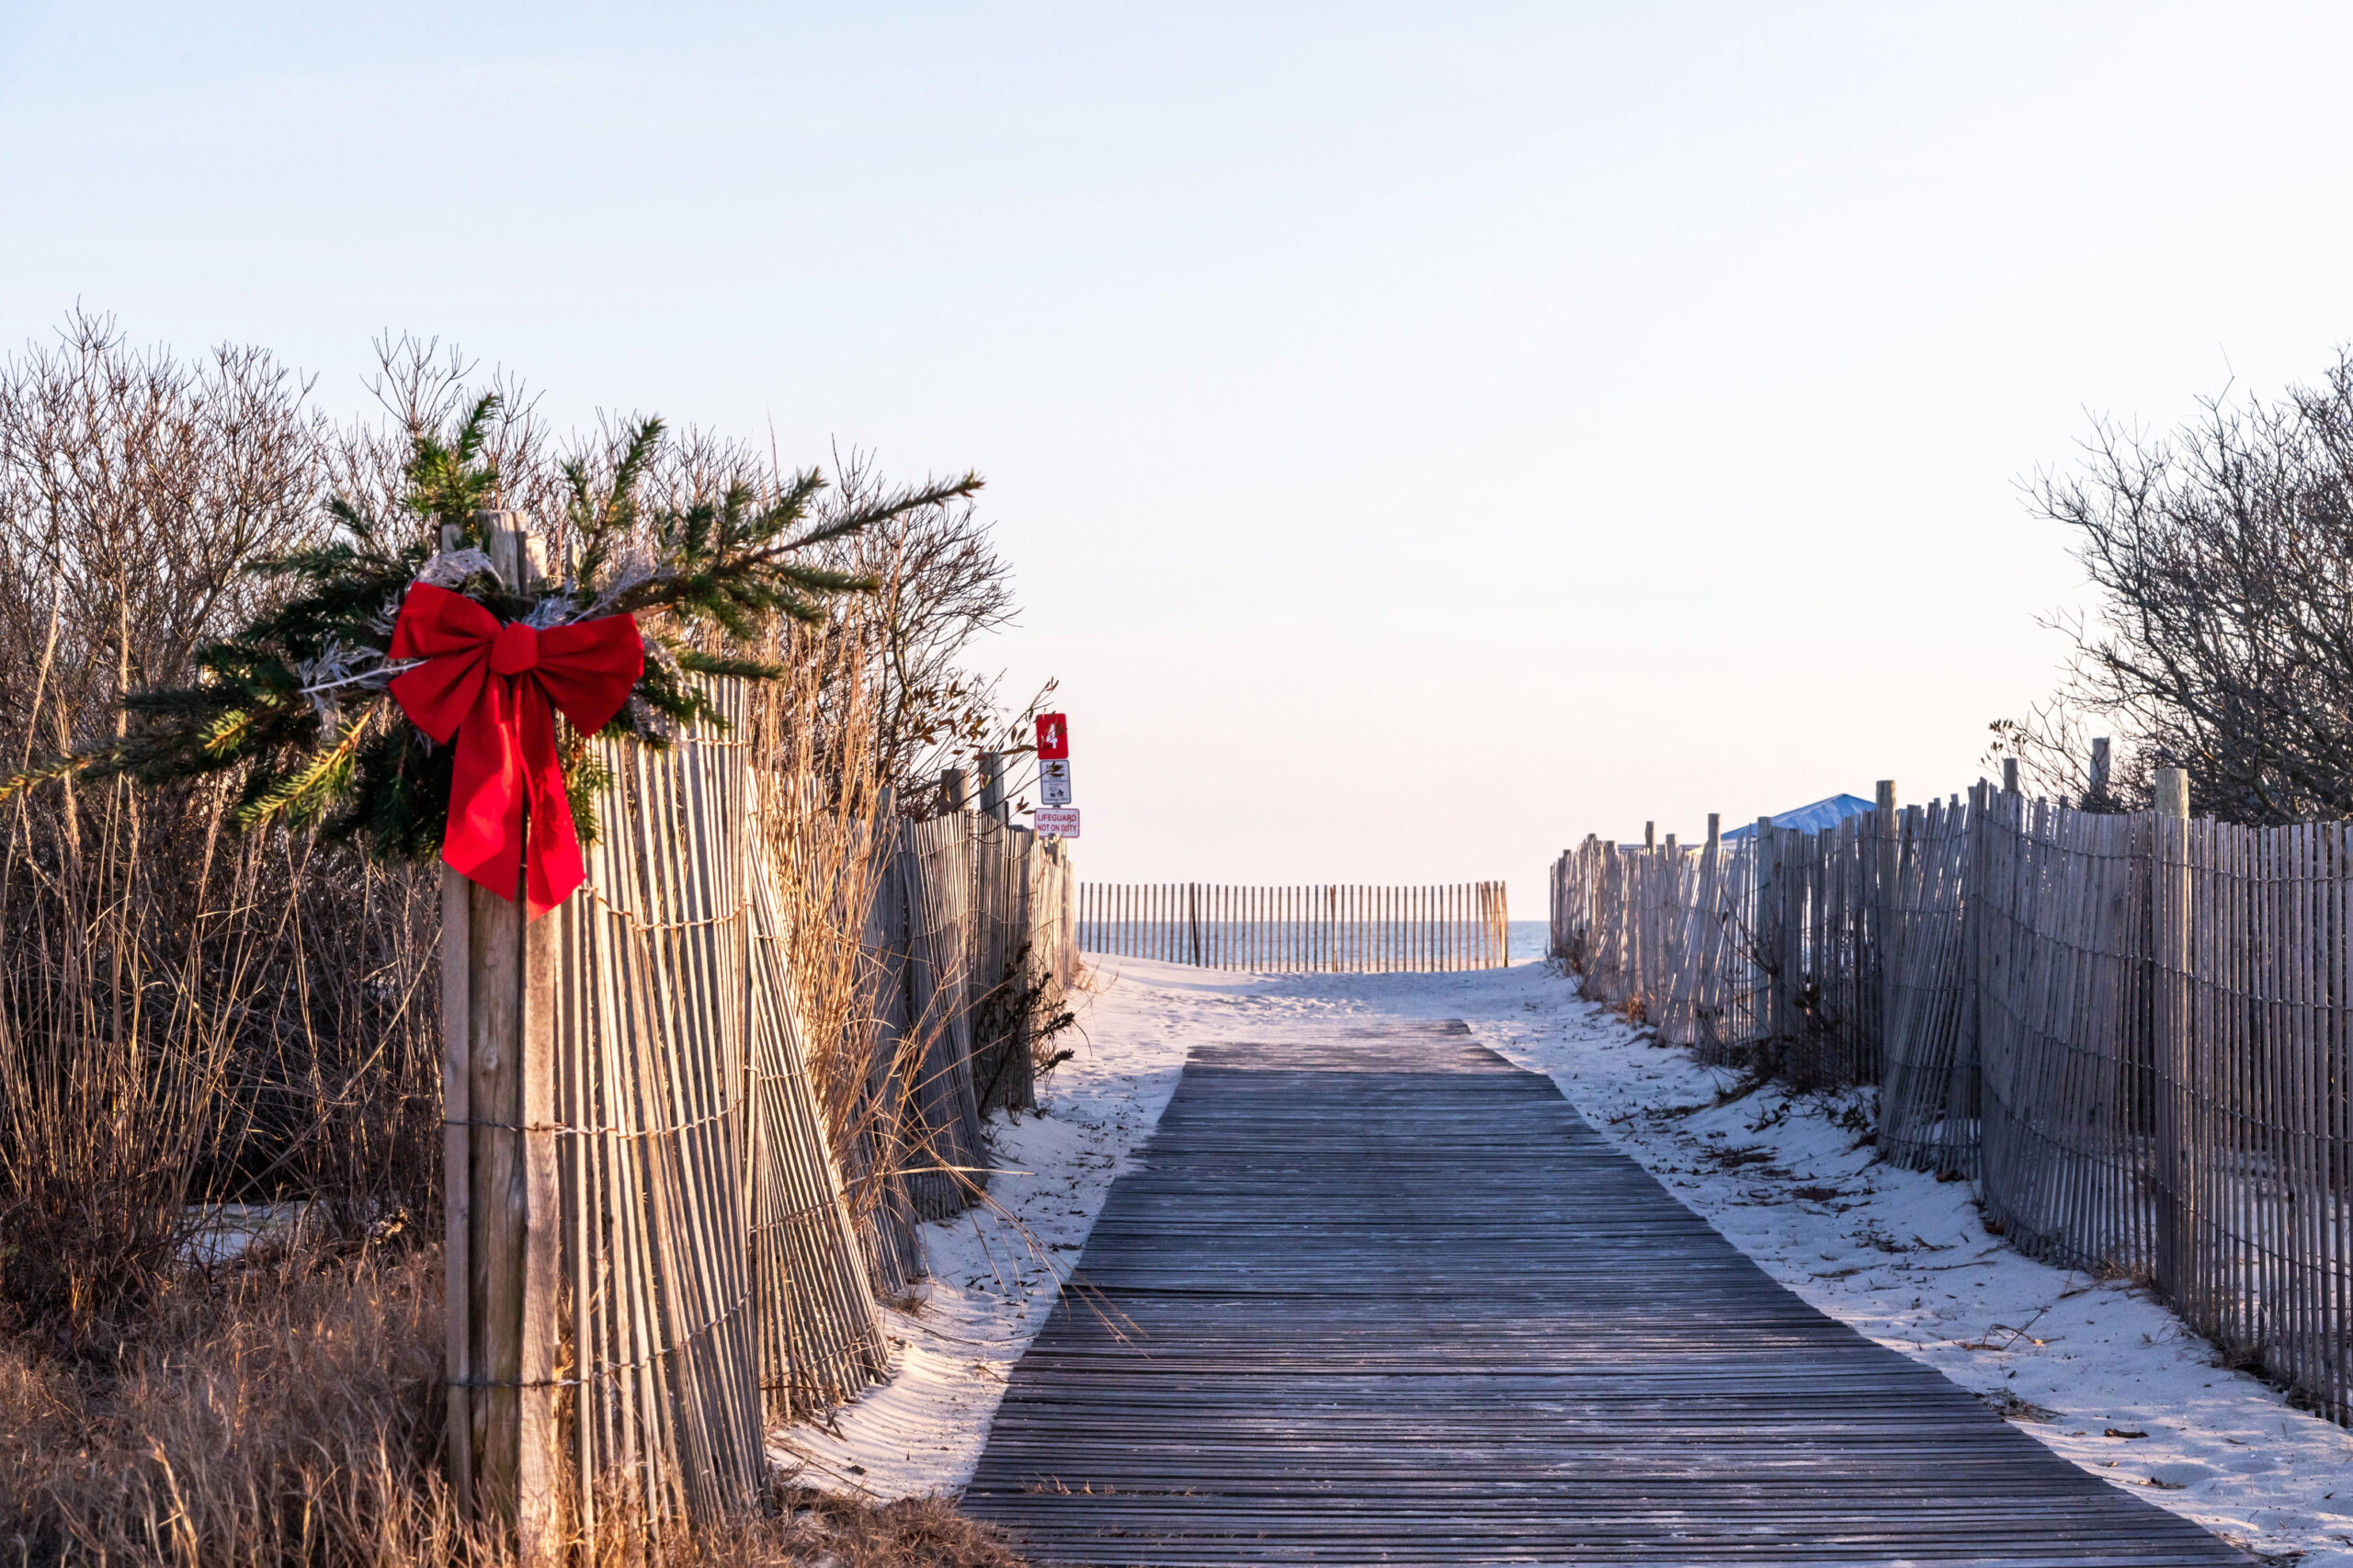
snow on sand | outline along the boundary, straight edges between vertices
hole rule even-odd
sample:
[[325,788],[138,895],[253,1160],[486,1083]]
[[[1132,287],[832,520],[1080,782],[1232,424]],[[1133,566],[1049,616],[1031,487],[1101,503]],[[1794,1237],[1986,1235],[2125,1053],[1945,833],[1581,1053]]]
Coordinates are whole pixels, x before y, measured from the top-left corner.
[[1792,1103],[1770,1089],[1715,1107],[1731,1074],[1700,1068],[1576,998],[1571,983],[1536,964],[1457,975],[1240,976],[1127,960],[1103,960],[1096,994],[1083,1006],[1080,1052],[1045,1085],[1043,1114],[997,1128],[997,1165],[1036,1174],[995,1177],[991,1192],[1019,1225],[988,1215],[925,1229],[937,1276],[916,1312],[891,1314],[904,1365],[896,1381],[836,1415],[837,1432],[796,1426],[785,1435],[813,1482],[888,1496],[955,1489],[970,1476],[1009,1369],[1042,1322],[1117,1171],[1158,1119],[1189,1043],[1278,1018],[1365,1014],[1466,1019],[1482,1043],[1554,1081],[1592,1123],[1768,1272],[1818,1309],[1976,1392],[2066,1459],[2256,1551],[2316,1568],[2353,1568],[2353,1434],[2293,1408],[2256,1379],[2213,1365],[2215,1353],[2142,1290],[2027,1261],[1984,1231],[1967,1185],[1879,1165],[1839,1104]]

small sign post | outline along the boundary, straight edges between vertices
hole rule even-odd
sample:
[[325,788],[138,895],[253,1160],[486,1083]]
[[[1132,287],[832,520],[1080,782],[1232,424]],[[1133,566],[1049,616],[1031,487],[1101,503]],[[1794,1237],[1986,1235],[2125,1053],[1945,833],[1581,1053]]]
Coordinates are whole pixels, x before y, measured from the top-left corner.
[[[1066,714],[1053,712],[1038,715],[1036,725],[1040,803],[1046,807],[1068,807],[1072,801],[1072,790]],[[1048,813],[1040,812],[1033,824],[1040,833],[1053,833],[1062,831],[1048,826],[1043,819]],[[1073,825],[1063,836],[1076,837],[1076,812],[1066,812]]]

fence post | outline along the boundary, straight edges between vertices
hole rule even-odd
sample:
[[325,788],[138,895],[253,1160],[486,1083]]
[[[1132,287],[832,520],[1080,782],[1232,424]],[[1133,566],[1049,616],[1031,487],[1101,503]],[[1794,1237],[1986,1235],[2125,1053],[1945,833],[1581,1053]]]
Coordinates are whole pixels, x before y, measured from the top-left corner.
[[1977,1099],[1975,1086],[1982,1059],[1983,981],[1993,790],[1983,778],[1970,790],[1960,895],[1961,958],[1961,1014],[1956,1033],[1953,1071],[1948,1085],[1940,1175],[1981,1173],[1980,1138],[1971,1131]]
[[[473,1515],[513,1527],[519,1560],[527,1565],[555,1563],[564,1531],[557,1511],[558,1448],[553,1388],[560,1337],[561,1219],[554,1146],[555,921],[526,922],[521,870],[513,900],[503,899],[444,867],[445,1158],[449,1182],[445,1263],[446,1345],[450,1382],[447,1460],[451,1481]],[[544,551],[519,511],[483,511],[474,515],[494,570],[510,588],[528,590],[544,571]]]
[[2095,737],[2092,742],[2086,806],[2105,809],[2108,800],[2111,772],[2111,749],[2109,737]]
[[1065,990],[1076,983],[1079,968],[1078,953],[1081,949],[1081,888],[1077,880],[1074,856],[1066,840],[1057,840],[1054,846],[1057,864],[1061,869],[1062,922],[1056,959],[1056,976]]
[[[1963,1031],[1956,1051],[1965,1052],[1955,1072],[1949,1099],[1948,1123],[1965,1128],[1975,1111],[1976,1135],[1970,1158],[1982,1195],[1986,1173],[1983,1085],[1985,1068],[1985,997],[1997,987],[2006,1017],[2014,958],[2007,946],[2018,915],[2015,881],[2002,892],[2005,926],[1998,933],[1990,929],[1988,905],[1995,900],[1992,834],[2000,831],[2011,846],[2005,868],[2014,878],[2020,805],[2017,760],[2005,758],[2000,793],[1984,780],[1972,790],[1972,841],[1969,864],[1972,887],[1964,892],[1964,938],[1968,963]],[[1989,937],[1999,938],[2000,946],[1989,946]]]
[[940,778],[940,796],[938,814],[946,814],[965,810],[968,799],[968,778],[964,769],[951,767],[943,769]]
[[1768,1043],[1779,1036],[1780,1026],[1780,958],[1778,876],[1778,845],[1771,817],[1760,815],[1755,825],[1756,881],[1756,927],[1749,934],[1752,961],[1760,971],[1763,995],[1755,1023],[1762,1040]]
[[1677,835],[1669,833],[1665,837],[1663,858],[1653,869],[1660,887],[1654,907],[1658,953],[1653,978],[1658,1000],[1646,1002],[1649,1018],[1654,1026],[1663,1022],[1673,1005],[1673,980],[1680,960],[1685,932],[1682,917],[1681,886],[1682,869]]
[[473,1471],[471,1279],[472,1113],[471,1081],[471,882],[454,867],[441,866],[442,920],[441,930],[445,1186],[445,1361],[448,1384],[445,1453],[449,1482],[460,1510],[472,1507]]
[[2154,1015],[2156,1062],[2162,1075],[2157,1131],[2159,1167],[2165,1175],[2159,1195],[2157,1285],[2178,1307],[2186,1307],[2194,1265],[2196,1209],[2189,1133],[2193,1006],[2190,975],[2192,870],[2189,858],[2187,777],[2183,768],[2166,767],[2156,772],[2152,827]]
[[1005,795],[1003,756],[1001,753],[991,751],[981,754],[979,760],[979,809],[982,813],[1004,823],[1009,822],[1009,808]]
[[1887,1036],[1894,1017],[1893,987],[1896,975],[1897,913],[1896,902],[1900,844],[1894,780],[1883,779],[1877,782],[1874,817],[1876,892],[1871,901],[1872,945],[1877,971],[1872,987],[1872,999],[1877,1011],[1878,1055],[1883,1064]]

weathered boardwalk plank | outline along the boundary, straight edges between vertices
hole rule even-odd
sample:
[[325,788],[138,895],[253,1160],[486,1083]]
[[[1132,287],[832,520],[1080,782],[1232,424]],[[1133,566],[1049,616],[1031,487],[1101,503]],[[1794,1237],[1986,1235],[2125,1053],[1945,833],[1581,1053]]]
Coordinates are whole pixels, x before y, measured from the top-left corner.
[[1551,1084],[1476,1046],[1461,1025],[1390,1023],[1199,1049],[1137,1169],[1117,1181],[1063,1303],[1017,1369],[965,1501],[972,1513],[1006,1524],[1040,1562],[1095,1564],[1367,1563],[2206,1564],[2249,1561],[2195,1527],[2056,1458],[1937,1374],[1821,1315],[1774,1282],[1583,1122]]

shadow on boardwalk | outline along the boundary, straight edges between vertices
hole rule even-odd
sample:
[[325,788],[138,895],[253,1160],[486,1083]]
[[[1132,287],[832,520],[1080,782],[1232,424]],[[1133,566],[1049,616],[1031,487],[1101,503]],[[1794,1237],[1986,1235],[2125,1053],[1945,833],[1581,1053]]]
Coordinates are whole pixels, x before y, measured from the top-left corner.
[[1137,1170],[1119,1179],[1078,1266],[1101,1311],[1066,1299],[1017,1368],[965,1499],[969,1513],[1006,1525],[1040,1561],[1088,1564],[1335,1563],[2201,1564],[2251,1562],[2206,1532],[2056,1458],[1940,1376],[1823,1316],[1771,1279],[1586,1125],[1548,1079],[1513,1068],[1455,1025],[1381,1021],[1198,1049]]

